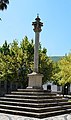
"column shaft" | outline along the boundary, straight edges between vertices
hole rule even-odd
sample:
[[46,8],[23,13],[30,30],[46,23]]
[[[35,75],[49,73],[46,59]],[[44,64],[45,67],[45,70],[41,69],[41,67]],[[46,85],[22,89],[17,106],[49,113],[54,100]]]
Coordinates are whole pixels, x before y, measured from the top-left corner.
[[39,57],[38,53],[39,47],[39,32],[35,32],[35,39],[34,52],[34,72],[38,73],[38,65]]

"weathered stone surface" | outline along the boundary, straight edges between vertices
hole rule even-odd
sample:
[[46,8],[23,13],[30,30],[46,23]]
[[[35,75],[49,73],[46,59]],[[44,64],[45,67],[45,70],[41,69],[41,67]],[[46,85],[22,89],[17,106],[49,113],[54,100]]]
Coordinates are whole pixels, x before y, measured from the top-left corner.
[[[12,115],[8,114],[0,113],[0,120],[5,120],[3,119],[8,120],[40,120],[36,118],[24,117],[25,116]],[[41,120],[67,120],[71,120],[71,114],[64,114],[66,115],[61,115],[47,118],[41,119]]]
[[37,87],[41,88],[42,84],[42,79],[43,75],[41,74],[39,74],[35,72],[34,72],[30,74],[28,74],[29,80],[28,87],[33,87],[31,88],[36,87]]
[[36,120],[36,118],[45,118],[49,116],[50,117],[56,115],[68,114],[71,113],[71,102],[68,102],[68,99],[64,98],[60,96],[57,96],[56,93],[49,92],[41,89],[20,89],[22,90],[18,89],[20,90],[14,91],[10,94],[6,94],[4,97],[0,97],[0,113],[12,114],[17,115],[28,117],[31,117],[31,120],[33,116],[35,119]]

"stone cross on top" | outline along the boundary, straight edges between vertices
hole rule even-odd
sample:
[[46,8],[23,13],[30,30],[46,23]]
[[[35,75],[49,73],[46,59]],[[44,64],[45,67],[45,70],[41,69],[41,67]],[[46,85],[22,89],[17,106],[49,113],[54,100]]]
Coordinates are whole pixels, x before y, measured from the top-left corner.
[[35,40],[34,53],[34,72],[38,73],[38,62],[39,54],[38,56],[39,44],[39,33],[43,30],[40,28],[44,25],[42,24],[44,23],[40,22],[41,18],[40,20],[39,15],[37,15],[37,19],[36,17],[35,22],[32,22],[32,24],[34,27],[34,29],[33,29],[35,33]]

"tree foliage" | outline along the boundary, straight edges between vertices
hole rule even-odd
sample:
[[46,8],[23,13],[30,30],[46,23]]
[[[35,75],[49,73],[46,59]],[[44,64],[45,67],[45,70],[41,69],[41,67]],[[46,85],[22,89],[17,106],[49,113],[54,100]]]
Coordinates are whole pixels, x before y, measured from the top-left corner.
[[[1,79],[5,80],[8,79],[8,80],[21,82],[26,85],[27,83],[28,77],[27,79],[27,74],[32,72],[33,71],[34,51],[34,45],[33,40],[29,41],[27,37],[26,35],[23,40],[22,38],[21,44],[20,42],[20,45],[19,45],[17,40],[14,40],[12,43],[8,44],[6,40],[5,42],[2,46],[1,48],[0,46],[0,79],[3,80]],[[43,82],[43,83],[47,81],[47,80],[51,80],[52,73],[53,69],[53,63],[47,55],[47,50],[44,48],[42,49],[40,44],[39,51],[39,72],[43,74],[44,75]]]
[[7,8],[8,3],[9,5],[9,0],[0,0],[0,10],[8,9]]
[[53,71],[53,64],[52,60],[48,57],[46,53],[47,53],[47,50],[44,48],[40,50],[39,57],[39,72],[43,74],[44,75],[43,79],[43,83],[45,83],[47,81],[51,81],[51,79]]
[[9,45],[8,45],[6,40],[4,44],[3,45],[1,49],[0,47],[0,52],[5,55],[9,55],[10,53]]
[[57,68],[55,67],[56,72],[54,73],[53,77],[57,83],[61,84],[59,85],[64,85],[68,83],[71,83],[71,53],[69,53],[69,54],[62,58],[57,64]]

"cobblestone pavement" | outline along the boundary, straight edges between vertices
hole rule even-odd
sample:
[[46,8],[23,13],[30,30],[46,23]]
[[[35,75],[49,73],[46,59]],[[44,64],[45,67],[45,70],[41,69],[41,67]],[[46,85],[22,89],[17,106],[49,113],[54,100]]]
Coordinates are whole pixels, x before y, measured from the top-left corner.
[[[13,115],[0,113],[0,120],[39,120],[41,119],[34,118],[25,117],[23,116]],[[71,114],[64,114],[66,115],[61,115],[47,118],[42,119],[40,120],[71,120]]]

